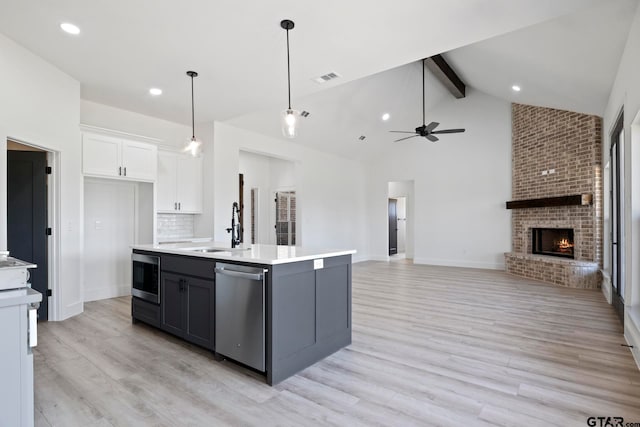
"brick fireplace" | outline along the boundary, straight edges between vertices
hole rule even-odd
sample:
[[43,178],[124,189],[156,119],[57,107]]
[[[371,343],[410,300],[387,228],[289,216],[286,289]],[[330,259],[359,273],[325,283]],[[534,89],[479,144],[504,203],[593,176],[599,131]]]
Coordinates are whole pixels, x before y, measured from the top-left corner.
[[[547,108],[512,103],[512,201],[533,201],[533,203],[512,202],[512,252],[505,254],[506,272],[567,287],[598,289],[601,283],[603,210],[602,205],[602,150],[601,117]],[[572,245],[572,256],[553,256],[549,252],[534,253],[534,228],[571,230]]]

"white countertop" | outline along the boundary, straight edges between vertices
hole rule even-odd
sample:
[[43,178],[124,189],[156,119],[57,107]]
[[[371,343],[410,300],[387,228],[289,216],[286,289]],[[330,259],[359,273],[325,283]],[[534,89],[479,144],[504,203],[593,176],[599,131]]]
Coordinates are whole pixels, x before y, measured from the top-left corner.
[[[354,254],[355,250],[312,248],[296,246],[281,246],[257,244],[237,247],[231,250],[229,242],[191,242],[133,245],[132,249],[173,254],[184,255],[221,260],[227,260],[258,264],[272,265]],[[219,252],[197,252],[197,248],[210,248],[220,250]]]
[[38,303],[42,301],[42,294],[35,290],[27,287],[18,289],[3,290],[0,294],[0,308],[5,307],[26,304],[33,304]]

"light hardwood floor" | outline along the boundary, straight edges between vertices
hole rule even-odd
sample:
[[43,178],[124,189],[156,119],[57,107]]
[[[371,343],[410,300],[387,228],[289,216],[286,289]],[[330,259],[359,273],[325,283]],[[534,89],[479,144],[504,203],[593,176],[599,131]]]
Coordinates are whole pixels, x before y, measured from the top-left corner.
[[640,422],[640,375],[621,333],[621,327],[613,311],[598,291],[563,289],[493,271],[411,265],[408,261],[359,263],[353,266],[353,344],[273,388],[229,362],[215,362],[211,354],[145,325],[131,325],[129,297],[86,303],[84,314],[62,322],[41,324],[35,358],[36,426],[147,426],[287,425],[396,426],[425,425],[468,426],[497,425],[530,426],[586,426],[588,416],[623,416],[626,422]]

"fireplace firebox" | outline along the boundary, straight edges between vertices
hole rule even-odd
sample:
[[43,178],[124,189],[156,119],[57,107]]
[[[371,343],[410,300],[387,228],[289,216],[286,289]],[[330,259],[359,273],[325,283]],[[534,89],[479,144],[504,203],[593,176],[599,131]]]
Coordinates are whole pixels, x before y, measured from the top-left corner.
[[546,255],[569,258],[574,258],[574,230],[567,228],[532,228],[532,253],[537,254]]

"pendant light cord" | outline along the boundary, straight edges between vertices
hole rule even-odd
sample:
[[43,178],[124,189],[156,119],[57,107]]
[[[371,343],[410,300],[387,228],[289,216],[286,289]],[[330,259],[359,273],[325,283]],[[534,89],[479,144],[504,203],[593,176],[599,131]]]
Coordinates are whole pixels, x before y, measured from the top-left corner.
[[193,80],[194,76],[192,74],[191,77],[191,82],[192,102],[192,140],[195,140],[195,131],[194,112],[194,85]]
[[287,49],[287,57],[288,85],[288,109],[291,110],[291,97],[290,78],[290,56],[289,49],[290,51],[289,44],[289,29],[286,29]]
[[422,99],[423,113],[423,126],[426,126],[425,101],[425,69],[424,71],[425,65],[425,61],[423,58],[422,63],[422,78],[423,92],[422,96],[423,100]]

